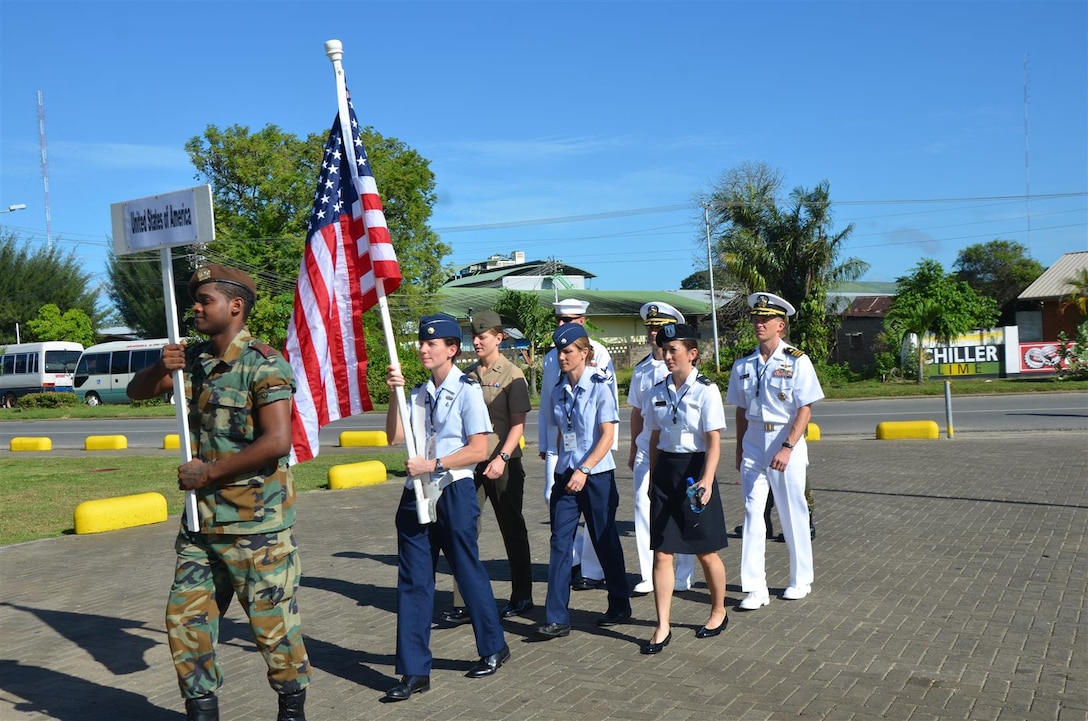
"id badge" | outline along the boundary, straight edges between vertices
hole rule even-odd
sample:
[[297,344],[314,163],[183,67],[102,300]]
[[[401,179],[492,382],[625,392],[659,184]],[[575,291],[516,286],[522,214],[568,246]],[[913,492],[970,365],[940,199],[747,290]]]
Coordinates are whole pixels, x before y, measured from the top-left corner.
[[431,459],[437,458],[436,453],[436,438],[432,435],[427,441],[426,446],[424,458]]
[[564,448],[569,451],[576,448],[576,434],[572,431],[567,431],[562,434],[562,440]]

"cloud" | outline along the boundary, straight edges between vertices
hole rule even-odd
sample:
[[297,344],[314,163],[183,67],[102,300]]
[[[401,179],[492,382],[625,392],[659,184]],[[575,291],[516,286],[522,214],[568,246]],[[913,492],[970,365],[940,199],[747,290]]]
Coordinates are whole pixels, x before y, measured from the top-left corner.
[[182,149],[176,147],[119,143],[99,143],[64,141],[51,141],[48,147],[50,161],[55,161],[64,165],[77,165],[85,169],[139,169],[165,171],[190,171],[193,167],[186,152]]
[[925,255],[937,255],[941,250],[941,242],[930,234],[920,230],[905,228],[899,228],[884,234],[886,241],[885,245],[893,246],[904,245],[917,245]]

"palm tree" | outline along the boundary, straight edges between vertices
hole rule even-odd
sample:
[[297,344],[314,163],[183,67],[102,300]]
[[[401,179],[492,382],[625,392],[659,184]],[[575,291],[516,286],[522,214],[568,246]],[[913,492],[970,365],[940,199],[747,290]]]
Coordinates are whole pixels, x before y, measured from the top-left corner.
[[1076,307],[1082,317],[1088,316],[1088,268],[1081,268],[1071,277],[1064,281],[1070,288],[1063,297],[1059,309],[1063,314],[1068,307]]
[[868,264],[856,258],[839,259],[854,225],[837,232],[833,230],[828,181],[822,181],[812,191],[797,186],[789,195],[790,205],[780,209],[775,198],[782,185],[781,174],[761,164],[746,164],[727,173],[709,200],[714,211],[714,222],[721,230],[717,233],[718,258],[727,276],[747,293],[764,290],[778,293],[797,308],[798,313],[792,324],[791,338],[818,361],[825,361],[829,355],[838,319],[827,312],[827,293],[833,285],[858,279],[868,268]]

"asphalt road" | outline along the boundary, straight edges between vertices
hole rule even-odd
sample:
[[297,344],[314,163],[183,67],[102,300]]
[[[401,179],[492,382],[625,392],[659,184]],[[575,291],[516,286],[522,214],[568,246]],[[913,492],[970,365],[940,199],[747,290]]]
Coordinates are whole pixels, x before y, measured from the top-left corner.
[[[972,395],[952,397],[952,425],[954,433],[1088,430],[1088,392],[1072,393],[1039,393],[1008,395]],[[874,437],[877,424],[882,421],[934,420],[945,434],[947,425],[945,400],[943,396],[916,398],[895,398],[871,400],[825,401],[816,404],[813,417],[823,436]],[[13,436],[49,436],[55,450],[83,448],[86,436],[119,434],[127,437],[129,448],[162,448],[163,436],[178,432],[174,418],[52,421],[18,421],[0,422],[0,452],[7,452]],[[322,446],[338,446],[340,432],[347,430],[384,429],[384,413],[371,413],[338,421],[321,430]],[[529,414],[526,433],[527,442],[534,445],[536,438],[538,413]],[[727,408],[728,427],[724,436],[732,437],[732,409]],[[629,426],[625,421],[620,428],[621,442],[628,439]]]

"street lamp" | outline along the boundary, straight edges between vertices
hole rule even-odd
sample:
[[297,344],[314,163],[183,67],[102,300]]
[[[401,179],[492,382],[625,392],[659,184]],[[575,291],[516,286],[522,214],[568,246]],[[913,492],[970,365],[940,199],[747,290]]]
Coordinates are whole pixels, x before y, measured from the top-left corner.
[[4,209],[0,209],[0,213],[4,213],[13,212],[19,210],[26,209],[26,204],[13,204]]

